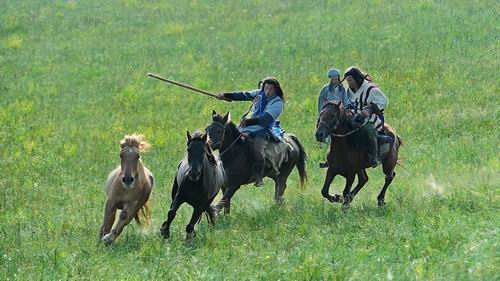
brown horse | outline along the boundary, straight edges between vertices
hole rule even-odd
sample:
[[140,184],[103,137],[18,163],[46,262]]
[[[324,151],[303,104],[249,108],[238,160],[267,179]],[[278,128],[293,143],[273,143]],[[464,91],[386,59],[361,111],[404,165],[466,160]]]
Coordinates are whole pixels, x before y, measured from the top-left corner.
[[[227,182],[226,186],[222,188],[223,193],[223,197],[215,207],[219,212],[223,207],[226,213],[230,213],[230,201],[235,192],[243,185],[248,184],[252,182],[252,163],[253,159],[248,142],[243,140],[242,135],[234,123],[229,120],[229,113],[223,116],[213,111],[212,116],[212,123],[206,129],[212,143],[212,149],[219,149],[219,154],[226,172],[226,178]],[[279,174],[275,173],[273,168],[266,167],[265,172],[266,176],[273,179],[275,183],[275,191],[274,198],[277,203],[282,202],[284,193],[287,186],[287,180],[292,170],[296,167],[299,173],[301,186],[302,188],[307,180],[307,173],[305,169],[305,163],[307,155],[303,146],[297,137],[292,134],[284,134],[289,144],[293,149],[287,151],[286,161],[283,161],[279,167],[277,167]]]
[[[368,179],[366,168],[370,167],[366,154],[366,144],[363,142],[365,130],[360,130],[353,126],[350,121],[351,117],[350,113],[339,103],[328,102],[324,107],[320,114],[320,119],[317,126],[316,137],[318,141],[323,142],[329,134],[331,138],[330,150],[327,159],[329,166],[323,187],[321,192],[324,197],[332,202],[342,202],[347,206],[366,183]],[[392,142],[388,144],[389,148],[388,152],[382,156],[382,166],[385,177],[385,182],[383,187],[377,198],[379,207],[385,204],[385,194],[388,187],[391,183],[396,174],[394,171],[398,158],[399,148],[402,144],[402,140],[389,125],[385,125],[383,129],[387,135],[392,138]],[[337,195],[333,196],[329,194],[330,185],[336,175],[342,175],[346,180],[345,188],[343,192],[343,196]],[[358,176],[358,182],[354,190],[350,190],[356,175]]]
[[[127,135],[120,142],[121,151],[120,152],[121,164],[109,174],[106,184],[106,189],[107,199],[104,214],[104,220],[100,232],[100,239],[107,245],[111,244],[120,234],[125,226],[134,218],[140,226],[141,220],[149,224],[151,217],[151,213],[147,203],[154,184],[154,179],[152,173],[144,166],[139,154],[149,147],[148,143],[144,141],[144,137],[140,135]],[[111,229],[114,222],[117,209],[122,210],[119,216],[119,220],[113,229]]]

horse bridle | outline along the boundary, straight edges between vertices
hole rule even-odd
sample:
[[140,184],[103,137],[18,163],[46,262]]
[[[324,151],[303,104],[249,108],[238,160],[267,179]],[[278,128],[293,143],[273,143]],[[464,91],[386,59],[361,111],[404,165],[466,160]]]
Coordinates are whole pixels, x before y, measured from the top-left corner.
[[[364,122],[358,127],[344,134],[338,134],[334,133],[334,131],[336,128],[337,127],[333,128],[325,122],[321,120],[319,121],[318,125],[322,125],[326,127],[328,131],[328,133],[332,136],[339,137],[341,138],[346,137],[354,133],[363,127],[368,123],[369,119],[367,118],[365,118]],[[339,117],[338,119],[340,119]]]
[[[216,122],[212,122],[210,125],[205,128],[205,132],[208,133],[209,129],[214,126],[222,128],[224,131],[225,127],[223,124]],[[220,146],[222,139],[221,137],[221,140],[216,143],[213,144],[218,148]]]
[[[239,136],[223,151],[220,151],[219,149],[219,157],[221,157],[234,146],[244,133],[245,132],[241,132]],[[208,132],[209,128],[213,126],[217,126],[223,128],[221,129],[225,130],[225,126],[220,123],[212,122],[213,123],[206,127],[205,131]],[[221,143],[222,143],[222,136],[220,142],[214,143],[215,146],[219,148]]]

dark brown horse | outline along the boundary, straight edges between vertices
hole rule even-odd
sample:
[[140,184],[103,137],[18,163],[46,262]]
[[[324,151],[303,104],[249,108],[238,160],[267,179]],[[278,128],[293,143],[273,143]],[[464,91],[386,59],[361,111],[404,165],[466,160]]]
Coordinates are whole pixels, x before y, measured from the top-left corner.
[[215,216],[215,210],[210,206],[220,189],[225,183],[225,176],[222,164],[212,153],[211,149],[207,142],[207,135],[196,132],[191,136],[187,131],[187,157],[182,160],[179,165],[175,176],[171,195],[172,201],[167,217],[162,226],[161,233],[164,238],[169,238],[170,234],[170,225],[175,217],[178,208],[185,202],[193,207],[193,213],[190,221],[186,228],[186,240],[190,241],[194,236],[194,225],[199,219],[202,213],[206,212],[210,218],[209,223],[213,225]]
[[[120,143],[121,150],[120,152],[121,164],[109,174],[106,185],[106,189],[107,199],[105,207],[103,223],[101,227],[99,236],[106,245],[110,244],[119,236],[123,229],[134,218],[139,225],[143,219],[148,224],[152,215],[147,203],[154,184],[154,179],[152,174],[144,165],[140,157],[140,152],[144,151],[150,145],[144,139],[143,135],[127,135]],[[121,211],[117,225],[112,229],[117,209],[123,210]]]
[[[363,141],[365,131],[358,129],[350,123],[351,114],[339,103],[328,102],[324,107],[320,115],[320,119],[317,126],[316,133],[316,139],[322,143],[329,134],[331,138],[330,150],[327,159],[329,166],[323,187],[321,192],[324,197],[332,202],[342,202],[348,206],[352,200],[365,184],[369,180],[365,169],[370,167],[366,154],[366,145]],[[402,144],[401,138],[395,134],[394,130],[386,124],[383,129],[393,140],[389,145],[389,150],[382,158],[382,166],[385,177],[385,183],[377,199],[380,206],[384,205],[385,195],[386,191],[396,174],[394,171],[398,158],[399,148]],[[342,198],[338,195],[333,196],[329,194],[330,185],[336,175],[342,175],[346,180]],[[357,174],[358,182],[355,188],[351,192],[351,187]]]
[[[229,120],[229,112],[224,117],[213,111],[212,118],[212,123],[205,130],[209,134],[213,150],[218,149],[226,172],[226,188],[223,188],[223,197],[216,206],[217,210],[225,209],[225,213],[230,213],[230,201],[234,194],[241,186],[252,182],[252,156],[248,142],[243,140],[240,132],[234,123]],[[266,167],[264,174],[275,182],[275,191],[274,198],[278,203],[283,201],[283,195],[287,186],[287,179],[294,167],[297,167],[302,188],[307,180],[307,174],[305,168],[305,163],[307,155],[299,139],[294,134],[284,134],[293,149],[287,151],[287,155],[286,160],[282,162],[281,166],[277,167],[279,174],[276,175],[271,167]]]

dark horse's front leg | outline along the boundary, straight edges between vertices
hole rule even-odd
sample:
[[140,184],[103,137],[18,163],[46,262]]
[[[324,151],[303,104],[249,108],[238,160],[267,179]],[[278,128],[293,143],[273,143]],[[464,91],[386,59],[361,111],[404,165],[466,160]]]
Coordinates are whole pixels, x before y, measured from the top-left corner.
[[335,176],[338,174],[336,169],[335,168],[330,166],[327,171],[324,184],[322,189],[321,192],[323,197],[327,199],[331,202],[341,202],[341,199],[339,195],[337,195],[333,196],[329,194],[329,189],[332,182]]
[[236,191],[242,186],[238,185],[235,185],[237,186],[229,186],[224,193],[222,198],[221,199],[214,208],[218,213],[224,208],[224,214],[229,214],[230,212],[230,201]]
[[[368,180],[368,176],[365,169],[361,169],[357,174],[358,178],[358,182],[356,186],[352,191],[347,193],[347,199],[344,199],[344,204],[346,205],[352,202],[352,201],[359,191],[361,190]],[[347,181],[346,184],[346,189],[348,188],[347,185]],[[351,184],[352,186],[352,181]]]
[[183,202],[179,199],[179,196],[176,196],[173,201],[170,207],[170,209],[167,216],[167,220],[164,221],[160,230],[161,234],[162,235],[164,239],[168,239],[170,236],[170,226],[172,222],[176,215],[177,209],[181,206]]

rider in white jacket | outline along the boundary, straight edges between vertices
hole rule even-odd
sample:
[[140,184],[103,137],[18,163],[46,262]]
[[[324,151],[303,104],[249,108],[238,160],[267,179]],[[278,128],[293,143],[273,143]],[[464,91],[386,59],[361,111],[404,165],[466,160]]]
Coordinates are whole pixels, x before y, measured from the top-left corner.
[[[347,69],[344,75],[344,79],[348,82],[347,94],[352,103],[349,107],[360,117],[367,118],[369,122],[365,126],[367,131],[373,131],[370,129],[375,127],[376,131],[382,132],[384,121],[383,111],[388,104],[388,99],[372,81],[370,76],[365,74],[357,67],[354,66]],[[367,145],[367,152],[370,164],[372,167],[376,167],[380,162],[377,151],[378,151],[377,134],[368,132],[366,137]]]

